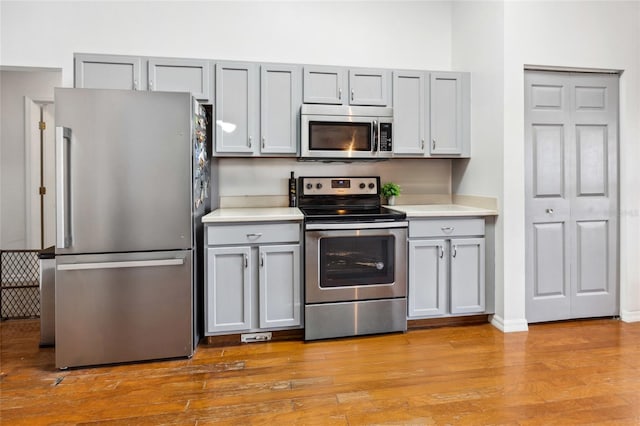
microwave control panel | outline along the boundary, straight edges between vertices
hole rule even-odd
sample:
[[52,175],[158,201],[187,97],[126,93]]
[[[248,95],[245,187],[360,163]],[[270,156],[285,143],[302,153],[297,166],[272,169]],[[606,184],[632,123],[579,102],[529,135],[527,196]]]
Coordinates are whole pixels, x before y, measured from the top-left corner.
[[380,123],[379,147],[379,151],[384,152],[393,152],[392,139],[392,123]]

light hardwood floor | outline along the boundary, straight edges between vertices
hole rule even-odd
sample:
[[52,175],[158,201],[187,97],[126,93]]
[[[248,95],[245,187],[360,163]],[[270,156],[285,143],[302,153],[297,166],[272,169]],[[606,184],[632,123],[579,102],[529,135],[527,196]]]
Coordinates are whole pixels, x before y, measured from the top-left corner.
[[192,359],[177,360],[59,371],[54,368],[54,349],[38,349],[38,321],[16,320],[1,322],[1,373],[0,420],[1,425],[76,424],[90,423],[139,425],[146,424],[323,424],[356,425],[364,424],[459,425],[507,424],[511,425],[590,424],[640,425],[640,323],[629,324],[608,319],[532,325],[528,332],[504,334],[489,325],[470,326],[411,331],[407,333],[306,343],[298,341],[250,344],[226,347],[200,346]]

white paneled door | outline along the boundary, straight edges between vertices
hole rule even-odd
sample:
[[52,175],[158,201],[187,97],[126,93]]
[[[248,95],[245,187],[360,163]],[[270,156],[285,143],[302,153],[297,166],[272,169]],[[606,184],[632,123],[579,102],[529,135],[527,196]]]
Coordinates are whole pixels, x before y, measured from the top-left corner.
[[537,322],[567,319],[618,315],[618,274],[617,269],[618,235],[618,75],[527,71],[525,76],[525,149],[526,198],[526,315],[528,322]]

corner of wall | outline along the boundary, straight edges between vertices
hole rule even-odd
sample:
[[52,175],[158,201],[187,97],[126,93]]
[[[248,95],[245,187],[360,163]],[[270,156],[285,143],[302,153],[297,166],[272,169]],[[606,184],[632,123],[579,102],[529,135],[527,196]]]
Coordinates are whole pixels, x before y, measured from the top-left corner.
[[493,326],[505,333],[515,332],[519,332],[528,331],[528,324],[526,319],[504,320],[500,315],[494,314],[490,322]]

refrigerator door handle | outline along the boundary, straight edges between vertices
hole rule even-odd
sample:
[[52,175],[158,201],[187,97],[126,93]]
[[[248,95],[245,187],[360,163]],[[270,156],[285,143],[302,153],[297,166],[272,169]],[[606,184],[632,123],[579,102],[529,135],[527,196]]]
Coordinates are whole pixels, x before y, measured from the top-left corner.
[[96,262],[86,263],[64,264],[58,264],[57,269],[61,271],[65,270],[69,271],[72,270],[88,270],[101,269],[124,268],[151,267],[160,266],[171,266],[182,265],[186,262],[184,258],[174,258],[170,259],[157,259],[151,260],[129,261]]
[[65,248],[69,247],[71,242],[70,217],[70,192],[69,165],[69,147],[71,140],[71,129],[66,127],[56,126],[55,140],[56,192],[56,248]]

